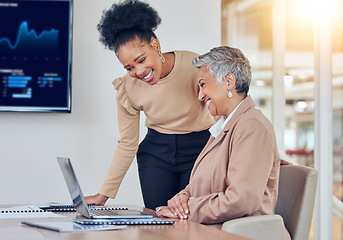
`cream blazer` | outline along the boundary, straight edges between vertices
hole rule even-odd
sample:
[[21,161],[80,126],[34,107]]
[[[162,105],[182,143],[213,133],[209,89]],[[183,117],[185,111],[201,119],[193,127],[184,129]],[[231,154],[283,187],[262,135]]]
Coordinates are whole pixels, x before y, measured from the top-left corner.
[[255,104],[249,95],[238,108],[223,130],[217,138],[210,137],[208,142],[198,157],[192,171],[189,184],[184,190],[179,193],[185,193],[192,197],[188,201],[190,212],[189,220],[205,224],[220,224],[228,220],[238,218],[244,216],[274,214],[278,193],[278,184],[280,165],[280,159],[273,126],[260,110],[255,109]]

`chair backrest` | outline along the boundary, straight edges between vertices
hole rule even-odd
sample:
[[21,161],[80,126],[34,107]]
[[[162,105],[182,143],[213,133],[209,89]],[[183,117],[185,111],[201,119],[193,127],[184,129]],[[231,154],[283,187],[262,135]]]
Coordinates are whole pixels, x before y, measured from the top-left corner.
[[293,240],[301,240],[308,239],[311,225],[316,193],[318,173],[315,169],[303,166],[295,165],[282,165],[280,169],[279,192],[275,213],[282,216],[286,227],[290,234]]

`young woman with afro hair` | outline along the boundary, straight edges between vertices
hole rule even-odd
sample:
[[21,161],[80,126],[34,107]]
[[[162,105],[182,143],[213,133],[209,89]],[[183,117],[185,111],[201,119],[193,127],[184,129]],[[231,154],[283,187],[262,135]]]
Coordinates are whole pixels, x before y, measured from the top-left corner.
[[[160,44],[154,32],[161,21],[156,11],[145,2],[134,0],[127,0],[112,5],[112,7],[104,12],[97,27],[100,34],[100,41],[108,49],[114,51],[119,60],[127,72],[124,76],[116,79],[112,82],[117,92],[117,109],[120,138],[107,175],[99,191],[96,195],[86,197],[87,203],[94,203],[98,205],[104,205],[108,198],[114,198],[123,179],[136,154],[140,181],[145,207],[153,209],[158,206],[166,205],[169,199],[187,186],[192,168],[197,157],[205,145],[210,135],[208,130],[215,122],[204,103],[197,100],[198,90],[198,84],[196,79],[198,71],[192,64],[192,59],[199,55],[188,51],[174,51],[162,53]],[[144,139],[139,145],[139,123],[141,110],[145,113],[146,119],[145,125],[149,129]]]

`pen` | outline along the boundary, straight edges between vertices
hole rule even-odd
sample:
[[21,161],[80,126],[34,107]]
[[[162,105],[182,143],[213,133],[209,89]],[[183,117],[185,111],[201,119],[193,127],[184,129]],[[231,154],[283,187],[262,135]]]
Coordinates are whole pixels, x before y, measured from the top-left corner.
[[157,213],[163,209],[161,207],[157,209],[156,212]]

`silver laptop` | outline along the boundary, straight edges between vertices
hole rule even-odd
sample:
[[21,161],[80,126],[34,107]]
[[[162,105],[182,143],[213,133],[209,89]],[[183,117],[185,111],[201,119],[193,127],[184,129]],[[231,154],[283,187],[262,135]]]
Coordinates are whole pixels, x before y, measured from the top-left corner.
[[126,209],[117,209],[105,208],[89,207],[86,202],[77,179],[70,160],[69,158],[57,157],[57,159],[61,169],[67,186],[72,200],[76,210],[76,212],[82,215],[87,218],[115,219],[118,218],[122,219],[125,218],[135,219],[140,218],[152,218],[153,216],[149,214],[136,210]]

